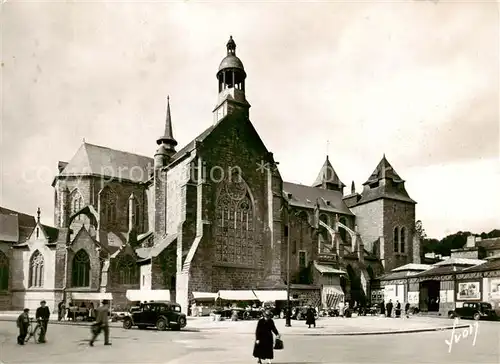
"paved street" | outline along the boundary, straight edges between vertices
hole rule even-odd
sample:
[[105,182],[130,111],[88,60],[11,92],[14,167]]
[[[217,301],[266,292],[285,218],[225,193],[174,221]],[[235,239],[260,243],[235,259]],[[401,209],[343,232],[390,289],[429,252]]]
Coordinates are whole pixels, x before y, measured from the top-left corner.
[[[16,345],[16,331],[15,322],[0,322],[0,361],[5,364],[18,363],[161,363],[169,364],[230,363],[234,364],[255,362],[251,355],[253,344],[253,336],[249,329],[256,323],[240,322],[225,322],[218,326],[204,322],[195,323],[197,328],[179,332],[148,330],[125,330],[113,327],[112,336],[113,347],[104,347],[101,338],[92,349],[88,344],[89,328],[81,326],[50,325],[47,345],[30,343],[23,347]],[[289,364],[302,363],[493,363],[499,363],[500,331],[500,323],[480,322],[475,344],[473,333],[455,343],[449,353],[449,347],[445,340],[450,340],[452,330],[427,332],[412,334],[351,336],[306,336],[301,333],[328,331],[328,327],[337,327],[354,325],[356,319],[326,319],[318,321],[318,328],[309,330],[302,327],[303,323],[293,322],[292,330],[284,328],[282,320],[277,320],[278,327],[282,333],[286,349],[276,353],[275,363]],[[377,326],[384,321],[377,322],[376,318],[362,318],[358,324]],[[419,326],[419,320],[407,320],[406,326]],[[461,324],[473,324],[476,322],[461,320]],[[456,329],[455,334],[462,334],[465,329]]]

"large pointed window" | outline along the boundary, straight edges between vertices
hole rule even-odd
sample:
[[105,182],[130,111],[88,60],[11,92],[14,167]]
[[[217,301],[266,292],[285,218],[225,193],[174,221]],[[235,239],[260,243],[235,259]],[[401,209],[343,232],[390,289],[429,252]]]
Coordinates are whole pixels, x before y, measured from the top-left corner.
[[[82,196],[78,189],[76,189],[71,193],[70,198],[70,204],[71,214],[74,214],[81,210],[84,206],[84,201]],[[82,217],[82,215],[79,215],[75,218],[79,221]]]
[[107,224],[112,224],[116,223],[117,216],[117,196],[115,192],[107,186],[101,191],[100,196],[101,216]]
[[223,182],[217,202],[216,209],[217,222],[216,233],[216,260],[220,262],[247,265],[255,265],[254,252],[254,213],[249,191],[246,184],[240,176],[236,174],[229,179]]
[[29,287],[43,287],[44,279],[44,260],[43,255],[37,249],[33,254],[30,259],[30,266]]
[[81,249],[75,255],[73,259],[72,270],[72,287],[90,287],[90,260],[89,256],[85,250]]
[[8,289],[9,277],[9,262],[7,257],[5,253],[1,251],[0,252],[0,291],[5,291]]
[[394,229],[393,238],[394,252],[399,252],[399,227],[395,227]]
[[124,255],[126,256],[121,257],[118,264],[119,282],[121,284],[131,285],[140,283],[139,281],[137,267],[136,263],[132,256],[128,255]]
[[404,227],[402,227],[400,233],[400,253],[405,253],[406,235],[406,228]]

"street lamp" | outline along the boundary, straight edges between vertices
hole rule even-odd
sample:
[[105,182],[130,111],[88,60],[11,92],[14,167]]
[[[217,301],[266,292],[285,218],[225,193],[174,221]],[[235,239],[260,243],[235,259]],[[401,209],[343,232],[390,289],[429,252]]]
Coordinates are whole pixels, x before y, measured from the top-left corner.
[[290,296],[290,242],[290,232],[291,234],[290,223],[289,210],[287,210],[287,302],[286,317],[286,321],[285,326],[287,327],[291,327],[291,321]]

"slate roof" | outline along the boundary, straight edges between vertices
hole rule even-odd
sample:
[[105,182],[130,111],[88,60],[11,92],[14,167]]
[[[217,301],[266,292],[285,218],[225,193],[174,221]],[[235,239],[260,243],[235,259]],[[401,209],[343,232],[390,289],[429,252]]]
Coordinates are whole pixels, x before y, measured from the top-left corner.
[[[361,194],[361,198],[356,203],[356,205],[362,204],[382,198],[392,199],[416,204],[414,200],[410,198],[404,186],[404,181],[397,173],[387,160],[384,154],[382,159],[366,182],[362,184],[365,186]],[[371,187],[369,186],[384,179],[386,179],[386,183],[375,187]]]
[[482,239],[481,241],[477,241],[476,244],[476,246],[480,246],[488,250],[491,249],[500,249],[500,238],[489,238],[487,239]]
[[54,243],[57,241],[59,234],[59,229],[52,227],[46,225],[40,224],[40,226],[44,234],[48,241],[48,243]]
[[410,263],[399,267],[392,270],[392,272],[405,271],[410,271],[412,270],[421,271],[429,269],[431,269],[433,265],[423,264]]
[[139,155],[87,143],[84,142],[70,161],[58,176],[97,176],[112,177],[135,182],[147,182],[153,167],[153,159],[149,157]]
[[396,182],[405,182],[397,173],[388,161],[387,161],[385,154],[377,166],[368,179],[363,185],[364,185],[376,182],[384,178],[388,178]]
[[480,264],[484,263],[484,260],[465,258],[460,258],[454,257],[435,263],[434,266],[439,266],[460,265],[467,265],[471,266]]
[[[349,215],[354,215],[345,204],[342,198],[343,197],[341,192],[319,188],[287,182],[283,182],[283,189],[285,198],[291,206],[314,209],[317,200],[319,204],[320,211],[325,211],[339,213]],[[290,193],[292,197],[288,197]]]
[[324,181],[335,185],[339,185],[344,188],[346,185],[340,181],[340,179],[331,164],[329,160],[328,155],[316,179],[312,185],[312,187],[321,187]]
[[0,206],[0,240],[16,243],[23,243],[28,239],[37,223],[34,216],[29,215],[12,210]]
[[486,262],[482,264],[471,267],[464,270],[464,273],[474,272],[478,272],[496,270],[500,270],[500,257],[495,259],[491,259]]
[[412,276],[415,277],[422,277],[440,275],[446,275],[461,272],[465,268],[453,265],[448,265],[446,266],[438,266],[423,272],[422,272]]

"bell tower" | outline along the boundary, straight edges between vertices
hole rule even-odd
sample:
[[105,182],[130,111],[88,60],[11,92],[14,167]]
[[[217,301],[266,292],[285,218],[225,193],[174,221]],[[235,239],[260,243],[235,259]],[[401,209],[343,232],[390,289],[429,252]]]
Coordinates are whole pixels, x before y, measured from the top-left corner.
[[218,85],[218,100],[217,105],[213,111],[214,115],[214,123],[217,123],[226,116],[236,111],[244,112],[248,118],[250,105],[247,101],[245,95],[245,85],[246,73],[242,62],[236,55],[236,45],[231,35],[226,47],[227,49],[227,56],[222,60],[217,73]]

